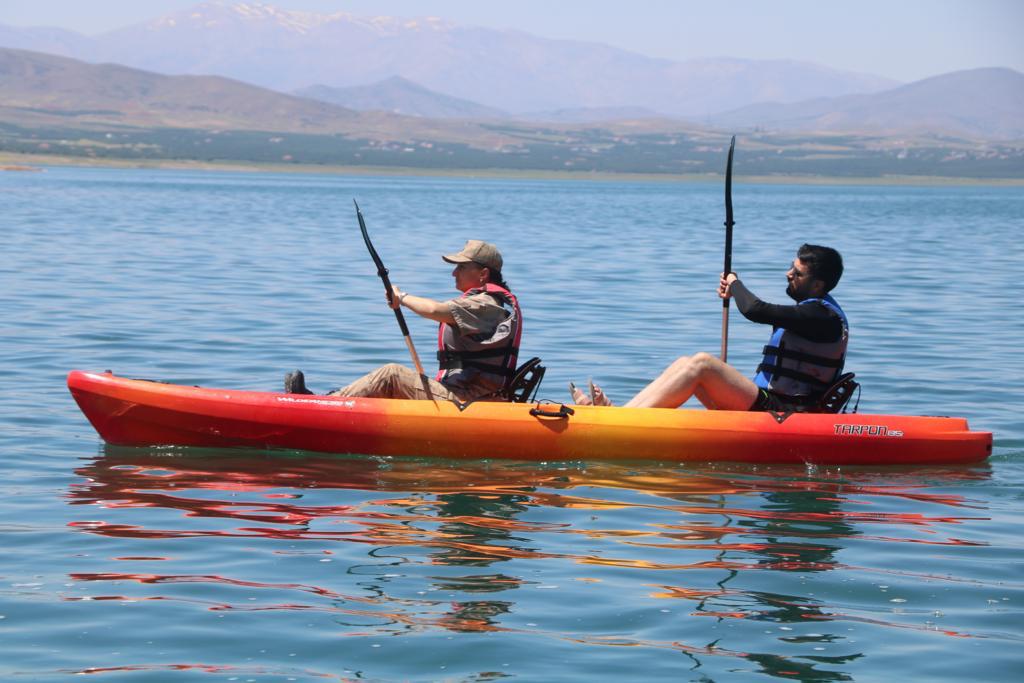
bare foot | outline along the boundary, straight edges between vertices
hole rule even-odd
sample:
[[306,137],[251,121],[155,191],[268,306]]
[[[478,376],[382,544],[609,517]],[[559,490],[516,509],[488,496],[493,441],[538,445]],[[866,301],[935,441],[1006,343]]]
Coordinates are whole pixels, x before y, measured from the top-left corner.
[[600,387],[595,384],[592,380],[588,380],[590,395],[590,404],[597,406],[612,406],[613,404],[611,400],[607,396]]
[[570,381],[568,385],[573,402],[576,405],[593,405],[591,398],[581,390],[572,382]]

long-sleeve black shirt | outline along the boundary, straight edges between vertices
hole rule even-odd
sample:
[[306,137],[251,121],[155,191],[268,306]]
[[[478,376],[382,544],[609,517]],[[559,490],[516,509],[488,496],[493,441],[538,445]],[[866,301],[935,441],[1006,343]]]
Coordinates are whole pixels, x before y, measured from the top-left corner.
[[843,332],[843,324],[841,318],[832,310],[823,304],[815,303],[800,305],[784,305],[765,303],[746,288],[741,281],[737,280],[732,283],[730,290],[740,313],[753,322],[785,328],[813,342],[830,343],[840,339]]

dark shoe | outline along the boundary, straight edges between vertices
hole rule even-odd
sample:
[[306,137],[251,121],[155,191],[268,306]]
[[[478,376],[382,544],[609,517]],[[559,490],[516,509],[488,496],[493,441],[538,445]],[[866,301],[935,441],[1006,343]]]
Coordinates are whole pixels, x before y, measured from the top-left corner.
[[304,378],[304,374],[300,369],[286,374],[284,382],[285,393],[294,394],[306,394],[310,395],[314,393],[306,388]]

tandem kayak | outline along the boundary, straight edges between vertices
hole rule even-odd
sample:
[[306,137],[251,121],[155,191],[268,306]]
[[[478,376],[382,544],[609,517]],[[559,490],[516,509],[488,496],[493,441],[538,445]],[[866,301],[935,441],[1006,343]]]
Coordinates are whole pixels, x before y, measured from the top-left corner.
[[780,422],[770,413],[752,412],[601,407],[538,403],[474,403],[462,409],[451,402],[333,397],[194,387],[119,377],[112,374],[72,371],[68,376],[69,391],[100,436],[110,444],[132,446],[239,447],[374,455],[537,460],[596,460],[725,461],[756,463],[808,463],[830,465],[899,465],[967,463],[985,460],[991,453],[992,434],[970,430],[964,418],[854,414],[794,414]]

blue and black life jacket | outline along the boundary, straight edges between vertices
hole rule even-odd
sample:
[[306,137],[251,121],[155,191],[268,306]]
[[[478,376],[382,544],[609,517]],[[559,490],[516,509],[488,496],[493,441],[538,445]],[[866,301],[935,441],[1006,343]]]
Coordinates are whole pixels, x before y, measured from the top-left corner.
[[845,314],[838,304],[829,294],[822,298],[813,298],[802,301],[796,305],[823,305],[837,314],[842,322],[842,332],[838,340],[831,342],[814,342],[784,328],[776,327],[768,343],[763,350],[764,356],[758,367],[754,381],[757,386],[785,396],[801,397],[816,396],[828,389],[842,373],[848,341],[848,321]]

